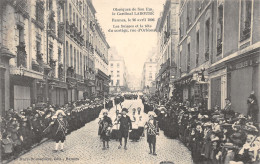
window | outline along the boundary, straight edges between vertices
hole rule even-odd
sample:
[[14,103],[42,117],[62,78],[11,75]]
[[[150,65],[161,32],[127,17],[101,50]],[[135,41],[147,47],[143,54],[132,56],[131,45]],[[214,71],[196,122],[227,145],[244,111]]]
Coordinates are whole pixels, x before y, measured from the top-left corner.
[[58,51],[58,61],[60,64],[61,60],[61,48],[59,46]]
[[69,51],[68,42],[66,40],[66,60],[65,60],[67,65],[69,66],[69,59],[70,61],[69,55]]
[[190,70],[190,42],[187,46],[188,50],[187,54],[188,52],[187,57],[187,72],[191,71]]
[[49,10],[52,10],[53,8],[53,1],[51,0],[49,0]]
[[250,38],[251,26],[251,20],[252,0],[241,0],[241,8],[240,25],[240,41],[243,41],[249,38]]
[[197,31],[196,36],[196,68],[199,64],[199,45],[200,47],[199,40],[199,31]]
[[186,30],[188,30],[191,25],[191,16],[192,12],[191,3],[190,2],[192,1],[187,1],[187,19]]
[[73,49],[71,43],[70,46],[70,66],[73,66]]
[[149,80],[152,80],[152,72],[150,72],[149,75]]
[[120,77],[120,74],[117,74],[117,77]]
[[82,76],[82,55],[80,51],[80,73]]
[[24,42],[24,28],[23,27],[18,25],[17,27],[18,29],[19,40],[19,44],[23,42]]
[[75,19],[75,12],[73,12],[73,20],[74,26],[76,24]]
[[80,63],[79,60],[79,51],[77,51],[77,73],[79,74],[80,71],[79,70]]
[[74,47],[74,69],[76,73],[76,60],[77,54],[76,53],[76,49]]
[[208,61],[209,59],[209,46],[210,42],[209,44],[210,40],[209,42],[210,32],[210,20],[209,18],[206,22],[206,23],[205,27],[206,25],[205,33],[205,61]]
[[44,3],[41,1],[37,1],[36,4],[36,20],[39,22],[44,23]]
[[218,19],[217,26],[217,55],[220,55],[222,52],[222,42],[223,38],[222,40],[223,32],[223,3],[220,3],[218,6],[218,17],[217,21]]
[[36,52],[39,53],[41,52],[41,39],[36,39]]
[[111,86],[113,86],[113,80],[111,80]]
[[69,20],[71,24],[72,22],[72,11],[71,4],[69,4]]
[[179,62],[179,70],[181,74],[182,71],[182,51],[180,51]]
[[117,68],[121,67],[120,66],[120,63],[117,63]]
[[115,84],[119,86],[120,84],[120,80],[117,80],[117,84]]
[[51,60],[53,60],[53,44],[51,42],[49,45],[49,55]]

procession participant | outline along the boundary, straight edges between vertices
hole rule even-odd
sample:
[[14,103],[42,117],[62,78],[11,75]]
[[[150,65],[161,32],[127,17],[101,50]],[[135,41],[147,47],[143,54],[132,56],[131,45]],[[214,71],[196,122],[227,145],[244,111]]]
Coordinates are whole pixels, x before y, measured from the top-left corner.
[[139,116],[138,120],[139,118],[138,123],[138,133],[139,137],[143,137],[144,135],[144,127],[145,123],[144,119],[142,115],[139,115]]
[[126,151],[127,149],[127,140],[129,131],[130,129],[130,133],[132,129],[132,125],[130,117],[127,115],[126,114],[128,110],[125,108],[123,108],[122,111],[122,116],[118,121],[118,123],[120,123],[119,131],[120,133],[120,139],[119,137],[120,144],[118,148],[119,150],[122,146],[122,139],[123,137],[125,141],[124,148]]
[[141,113],[141,108],[139,107],[137,108],[138,114],[139,116]]
[[116,139],[116,142],[119,138],[119,129],[120,123],[119,125],[118,121],[121,117],[122,116],[120,112],[119,114],[119,110],[116,110],[116,114],[114,119],[113,117],[113,123],[114,125],[112,127],[111,137],[112,139]]
[[107,142],[107,148],[109,148],[110,132],[112,125],[112,121],[110,117],[108,117],[108,110],[103,110],[103,119],[102,117],[99,123],[99,124],[101,128],[101,130],[100,135],[103,142],[103,150],[105,150],[106,149],[105,142]]
[[67,125],[68,125],[67,121],[65,117],[66,116],[63,110],[57,110],[54,116],[55,120],[52,122],[51,123],[52,127],[53,125],[53,132],[55,133],[54,135],[54,139],[56,143],[55,145],[55,149],[54,152],[58,152],[59,142],[61,142],[61,150],[63,153],[64,142],[66,138],[67,129]]
[[159,135],[159,130],[157,121],[153,118],[157,116],[156,115],[153,111],[150,111],[149,113],[148,111],[149,119],[145,124],[145,129],[147,129],[147,141],[149,145],[150,153],[148,154],[152,154],[156,156],[157,155],[156,152],[156,135]]
[[134,141],[137,142],[140,138],[138,131],[138,121],[139,119],[137,114],[136,116],[136,110],[134,107],[132,110],[133,112],[131,116],[132,126],[132,130],[129,135],[129,139],[131,139],[133,143]]
[[[103,117],[103,113],[108,110],[104,108],[104,109],[101,110],[98,117],[99,119],[99,121],[100,123]],[[98,135],[102,135],[101,134],[101,129],[102,131],[101,124],[99,124]],[[100,136],[100,137],[101,137],[102,136]]]

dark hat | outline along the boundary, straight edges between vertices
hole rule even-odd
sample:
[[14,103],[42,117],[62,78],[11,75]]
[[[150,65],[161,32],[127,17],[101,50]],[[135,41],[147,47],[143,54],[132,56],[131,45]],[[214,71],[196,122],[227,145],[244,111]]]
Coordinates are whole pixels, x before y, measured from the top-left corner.
[[123,111],[128,112],[128,109],[127,108],[123,108],[122,111],[123,113]]

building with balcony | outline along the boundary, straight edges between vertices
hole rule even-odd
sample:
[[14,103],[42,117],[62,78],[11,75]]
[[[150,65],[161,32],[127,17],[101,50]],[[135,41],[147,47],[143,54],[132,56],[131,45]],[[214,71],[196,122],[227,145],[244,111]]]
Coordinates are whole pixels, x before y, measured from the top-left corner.
[[[95,82],[98,71],[95,67],[95,45],[98,45],[95,35],[100,35],[96,29],[95,9],[90,0],[70,0],[66,1],[62,0],[37,0],[33,1],[25,0],[5,0],[0,3],[1,9],[0,26],[1,30],[0,41],[0,96],[0,102],[1,112],[10,108],[21,110],[37,103],[46,103],[54,105],[63,105],[68,102],[88,97],[94,94],[96,90]],[[101,59],[108,64],[107,57],[107,50],[101,51],[105,57]],[[102,68],[98,67],[101,70],[105,72]]]
[[109,93],[109,85],[110,79],[108,71],[108,51],[110,47],[106,40],[105,34],[104,33],[101,28],[100,25],[97,20],[96,20],[94,40],[95,44],[94,49],[96,76],[96,87],[97,95],[105,95]]
[[184,0],[180,2],[180,36],[179,41],[178,72],[178,79],[175,83],[175,87],[180,89],[180,93],[183,100],[189,99],[191,104],[202,103],[209,108],[217,106],[224,109],[226,97],[231,100],[233,110],[241,113],[246,114],[247,104],[246,99],[253,90],[258,100],[260,95],[259,91],[259,56],[260,36],[258,32],[259,26],[259,11],[259,1],[249,1],[245,0],[235,1],[219,0],[215,1],[211,0],[202,0],[196,1]]
[[128,89],[128,71],[123,57],[118,55],[114,48],[111,48],[114,50],[109,51],[109,69],[111,80],[109,84],[110,88],[110,93],[116,93],[122,91],[127,91]]
[[66,77],[68,85],[68,100],[73,101],[89,97],[97,94],[97,92],[103,92],[104,90],[108,90],[108,83],[109,79],[108,74],[108,50],[109,46],[105,38],[105,36],[96,20],[95,15],[96,11],[93,5],[91,0],[68,0],[65,5],[66,35],[65,53],[66,59],[66,65],[67,77]]
[[163,10],[159,19],[158,19],[156,28],[157,34],[157,42],[158,48],[157,46],[159,56],[158,61],[159,66],[158,64],[156,79],[156,87],[158,94],[162,97],[171,98],[174,87],[173,82],[176,79],[177,65],[178,43],[178,29],[179,25],[178,20],[179,5],[179,1],[177,0],[166,0]]
[[[42,102],[47,102],[51,104],[63,105],[65,101],[64,71],[61,69],[64,62],[63,53],[64,34],[63,13],[63,1],[59,0],[54,0],[46,2],[41,0],[34,1],[22,0],[12,1],[1,1],[1,37],[0,41],[1,49],[1,60],[3,67],[1,67],[1,79],[4,83],[1,84],[1,109],[13,108],[17,110],[25,109],[35,103]],[[54,94],[55,88],[59,88],[60,90],[59,94]]]
[[157,52],[155,51],[150,57],[149,56],[143,66],[142,76],[141,83],[141,88],[145,91],[151,93],[155,93],[156,87],[154,84],[156,79],[157,68],[157,64],[158,60]]
[[94,54],[92,53],[93,41],[90,37],[89,33],[90,29],[90,18],[94,16],[95,12],[96,12],[91,2],[80,0],[75,1],[73,0],[68,0],[65,4],[65,8],[66,32],[65,39],[66,41],[65,45],[66,63],[65,67],[66,73],[66,81],[68,85],[68,101],[73,101],[82,99],[87,96],[89,96],[92,92],[92,87],[94,87],[94,83],[90,83],[91,77],[94,82],[94,77],[95,72],[94,65]]

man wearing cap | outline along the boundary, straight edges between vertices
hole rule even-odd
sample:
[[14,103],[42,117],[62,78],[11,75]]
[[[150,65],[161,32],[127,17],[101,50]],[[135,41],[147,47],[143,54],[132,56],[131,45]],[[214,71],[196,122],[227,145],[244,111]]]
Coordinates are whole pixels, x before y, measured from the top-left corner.
[[120,123],[119,131],[120,133],[120,139],[119,137],[120,144],[118,148],[119,150],[122,146],[122,138],[126,139],[125,140],[125,142],[124,149],[127,150],[127,140],[129,131],[130,129],[130,133],[132,129],[132,125],[130,117],[126,115],[126,114],[128,110],[125,108],[123,108],[122,111],[122,116],[118,121],[118,123]]

